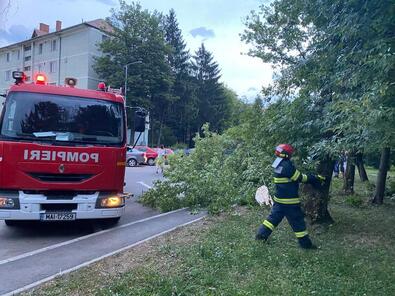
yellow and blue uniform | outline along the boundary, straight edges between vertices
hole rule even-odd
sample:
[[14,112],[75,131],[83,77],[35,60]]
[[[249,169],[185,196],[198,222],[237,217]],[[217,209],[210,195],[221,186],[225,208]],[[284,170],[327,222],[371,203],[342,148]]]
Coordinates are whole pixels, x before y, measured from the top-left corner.
[[274,170],[274,176],[273,181],[275,185],[275,195],[273,198],[274,204],[270,214],[266,220],[264,220],[258,231],[256,238],[258,239],[267,240],[270,235],[276,226],[286,217],[294,232],[302,248],[315,248],[308,235],[304,219],[304,214],[300,206],[300,200],[298,192],[299,188],[299,183],[303,182],[304,183],[319,184],[322,180],[322,178],[307,174],[304,174],[297,170],[290,159],[286,158],[277,158],[273,164]]

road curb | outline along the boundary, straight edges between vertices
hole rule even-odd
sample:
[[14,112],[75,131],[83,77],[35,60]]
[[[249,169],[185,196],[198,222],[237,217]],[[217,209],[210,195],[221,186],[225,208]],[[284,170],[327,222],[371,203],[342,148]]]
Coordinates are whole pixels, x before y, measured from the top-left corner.
[[[161,232],[139,241],[132,244],[116,250],[106,254],[94,259],[87,261],[76,266],[59,272],[51,276],[47,277],[43,279],[22,287],[12,291],[5,294],[0,295],[1,296],[9,296],[18,294],[33,288],[39,285],[49,281],[58,277],[72,272],[96,262],[111,256],[127,250],[146,242],[158,237],[166,234],[183,227],[196,222],[207,216],[205,215],[198,218],[176,226],[169,229]],[[180,209],[176,211],[180,211]]]
[[144,222],[164,216],[179,212],[184,210],[187,208],[182,208],[176,210],[152,216],[135,221],[120,225],[112,228],[99,231],[70,240],[65,241],[57,244],[52,245],[42,248],[29,252],[25,253],[9,258],[0,261],[0,266],[8,263],[22,259],[42,253],[51,250],[64,246],[80,241],[112,231],[126,227],[136,224]]

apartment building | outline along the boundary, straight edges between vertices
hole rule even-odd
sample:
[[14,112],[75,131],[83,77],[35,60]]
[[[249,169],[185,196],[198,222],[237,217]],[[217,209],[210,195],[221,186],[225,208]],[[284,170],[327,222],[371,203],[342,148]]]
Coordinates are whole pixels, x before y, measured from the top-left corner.
[[108,33],[111,32],[111,28],[103,19],[97,19],[92,21],[86,22],[70,27],[62,29],[61,21],[57,21],[54,30],[50,32],[50,26],[41,22],[39,28],[34,30],[30,39],[0,48],[0,93],[4,93],[9,87],[13,83],[12,72],[17,70],[24,71],[27,77],[27,82],[31,82],[37,73],[44,73],[47,77],[49,84],[58,85],[63,85],[65,77],[74,77],[78,79],[78,87],[88,89],[96,89],[99,79],[93,68],[94,58],[101,54],[97,45],[108,37]]

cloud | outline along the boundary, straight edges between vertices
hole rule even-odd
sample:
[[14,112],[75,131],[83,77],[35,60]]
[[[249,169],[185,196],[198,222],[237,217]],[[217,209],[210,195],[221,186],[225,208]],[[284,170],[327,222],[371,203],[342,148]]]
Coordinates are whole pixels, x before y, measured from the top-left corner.
[[[103,4],[111,6],[115,6],[116,5],[118,1],[114,0],[93,0],[94,2],[98,2]],[[68,1],[62,0],[66,2],[72,1],[79,2],[81,1],[79,0],[66,0]]]
[[98,2],[105,4],[105,5],[114,6],[116,5],[116,1],[114,0],[95,0]]
[[0,39],[3,39],[10,43],[15,43],[29,38],[32,33],[32,30],[22,25],[13,25],[7,30],[0,29]]
[[200,36],[207,39],[208,38],[216,37],[214,31],[210,29],[206,29],[205,27],[199,27],[191,30],[190,33],[194,38],[198,36]]

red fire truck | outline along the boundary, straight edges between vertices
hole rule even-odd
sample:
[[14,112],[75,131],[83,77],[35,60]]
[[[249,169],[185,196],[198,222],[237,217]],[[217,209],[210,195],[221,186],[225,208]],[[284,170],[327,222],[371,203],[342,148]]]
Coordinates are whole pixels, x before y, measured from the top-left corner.
[[124,185],[126,146],[126,116],[124,99],[120,94],[104,91],[86,90],[75,88],[76,79],[66,79],[65,86],[46,85],[45,76],[41,74],[36,76],[34,83],[24,83],[24,72],[14,72],[15,85],[11,86],[7,93],[0,121],[0,217],[8,225],[13,225],[22,220],[60,221],[86,219],[98,219],[114,224],[119,220],[124,211],[125,202]]

